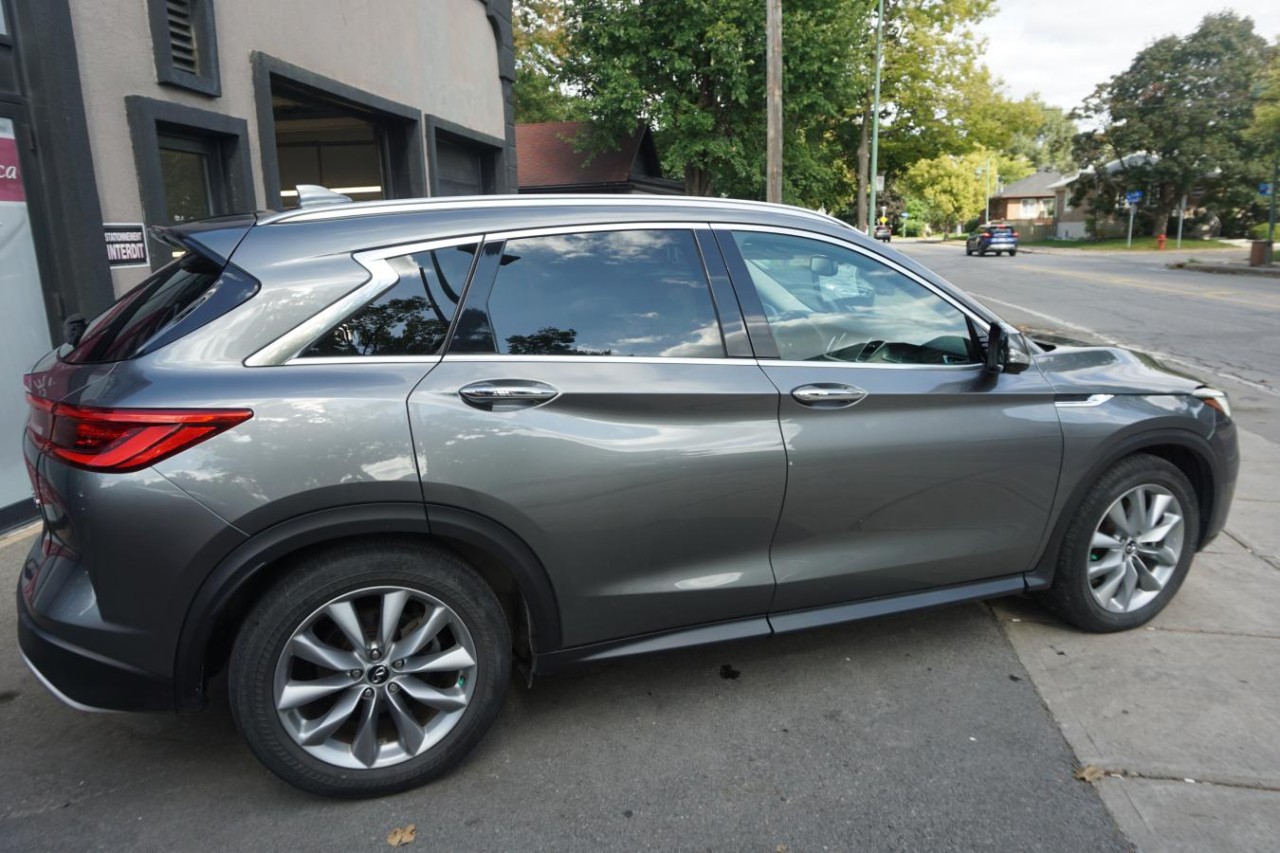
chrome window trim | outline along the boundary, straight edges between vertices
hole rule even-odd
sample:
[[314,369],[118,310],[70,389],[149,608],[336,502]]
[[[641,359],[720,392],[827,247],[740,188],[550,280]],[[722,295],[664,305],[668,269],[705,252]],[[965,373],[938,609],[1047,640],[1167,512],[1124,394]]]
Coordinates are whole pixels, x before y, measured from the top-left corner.
[[521,362],[599,364],[641,364],[662,365],[677,364],[715,366],[723,365],[746,366],[757,366],[757,360],[744,358],[703,358],[681,357],[641,356],[559,355],[517,354],[476,354],[459,353],[445,355],[443,359],[444,363],[457,362],[504,363]]
[[1063,400],[1055,401],[1055,406],[1059,408],[1090,408],[1099,406],[1114,398],[1115,395],[1103,393],[1090,394],[1085,400]]
[[783,213],[806,218],[853,231],[852,226],[826,214],[800,207],[737,199],[717,199],[697,197],[582,194],[578,195],[496,195],[346,203],[319,208],[282,211],[259,219],[259,226],[295,222],[308,222],[386,214],[496,207],[604,207],[608,206],[631,207],[686,207],[709,210],[733,209],[765,213]]
[[434,362],[439,360],[440,354],[417,356],[331,356],[307,358],[299,357],[303,350],[344,318],[379,296],[399,281],[399,276],[390,265],[389,258],[416,252],[482,242],[481,237],[474,235],[464,238],[453,237],[398,245],[354,253],[351,257],[369,272],[369,279],[248,357],[243,364],[249,367],[281,366],[295,364],[330,363],[347,363],[346,359],[368,362],[413,361]]
[[756,359],[761,367],[777,366],[815,368],[838,368],[916,370],[944,370],[948,371],[967,370],[978,372],[984,369],[983,364],[975,362],[949,365],[884,363],[793,360],[771,359]]
[[990,322],[968,305],[936,287],[924,278],[889,258],[883,256],[871,249],[828,235],[785,226],[712,222],[711,227],[716,230],[766,232],[817,240],[848,249],[873,261],[881,264],[917,283],[956,308],[974,322],[980,330],[985,329]]

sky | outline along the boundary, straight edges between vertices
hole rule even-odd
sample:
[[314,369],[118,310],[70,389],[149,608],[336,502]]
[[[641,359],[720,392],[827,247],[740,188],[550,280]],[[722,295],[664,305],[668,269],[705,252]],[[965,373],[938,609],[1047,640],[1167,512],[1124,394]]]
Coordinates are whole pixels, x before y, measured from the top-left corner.
[[1172,34],[1183,36],[1194,30],[1206,13],[1228,9],[1253,19],[1256,31],[1273,43],[1280,34],[1280,0],[1227,0],[1222,6],[1195,0],[1072,0],[1063,3],[1044,0],[1000,0],[997,13],[977,28],[988,41],[985,62],[995,75],[1004,79],[1006,91],[1017,99],[1038,91],[1047,104],[1069,110],[1077,106],[1099,84],[1127,68],[1136,53],[1157,39]]

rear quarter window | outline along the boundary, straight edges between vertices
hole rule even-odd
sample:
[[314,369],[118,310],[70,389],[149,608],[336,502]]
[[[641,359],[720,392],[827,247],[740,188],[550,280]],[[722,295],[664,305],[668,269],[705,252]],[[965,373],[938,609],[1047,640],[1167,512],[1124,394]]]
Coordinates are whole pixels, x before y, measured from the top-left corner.
[[64,361],[74,363],[100,363],[127,360],[151,352],[188,334],[220,316],[253,296],[260,285],[251,276],[231,266],[224,267],[198,254],[188,253],[160,270],[125,295],[90,323],[75,345],[66,345],[60,356]]

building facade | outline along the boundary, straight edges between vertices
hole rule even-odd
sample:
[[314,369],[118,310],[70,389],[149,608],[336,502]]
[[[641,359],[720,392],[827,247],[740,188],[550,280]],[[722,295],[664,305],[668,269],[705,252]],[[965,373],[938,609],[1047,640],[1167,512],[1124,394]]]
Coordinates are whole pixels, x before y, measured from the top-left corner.
[[333,187],[357,200],[516,191],[511,0],[0,0],[0,530],[33,513],[18,440],[26,417],[20,378],[44,352],[61,341],[63,324],[70,316],[92,317],[171,258],[169,248],[145,236],[145,227],[294,204],[297,183]]

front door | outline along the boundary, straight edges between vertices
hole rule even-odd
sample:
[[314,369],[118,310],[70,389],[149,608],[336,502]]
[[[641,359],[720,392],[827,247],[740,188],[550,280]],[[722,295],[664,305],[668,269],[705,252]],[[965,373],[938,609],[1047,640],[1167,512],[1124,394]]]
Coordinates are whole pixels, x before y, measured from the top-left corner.
[[1014,376],[985,374],[971,316],[913,276],[869,253],[819,235],[736,228],[717,232],[746,311],[762,314],[779,357],[759,361],[781,394],[780,419],[789,462],[786,499],[771,554],[778,585],[771,612],[783,612],[1013,574],[1030,569],[1046,525],[1059,473],[1062,438],[1050,387],[1034,367]]
[[714,300],[694,227],[629,227],[489,239],[470,287],[450,351],[414,390],[409,407],[425,500],[478,512],[517,533],[541,559],[553,583],[563,619],[565,647],[766,613],[775,587],[768,554],[786,483],[786,460],[777,423],[778,392],[751,357],[729,358],[717,314],[740,309]]
[[30,499],[31,487],[22,456],[20,439],[27,415],[22,378],[51,346],[49,327],[36,257],[19,141],[21,137],[18,113],[0,104],[0,305],[4,306],[0,314],[0,523],[5,516],[5,509],[20,506]]

